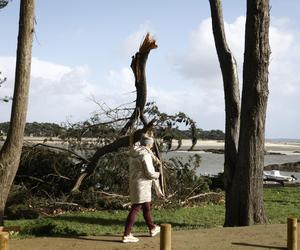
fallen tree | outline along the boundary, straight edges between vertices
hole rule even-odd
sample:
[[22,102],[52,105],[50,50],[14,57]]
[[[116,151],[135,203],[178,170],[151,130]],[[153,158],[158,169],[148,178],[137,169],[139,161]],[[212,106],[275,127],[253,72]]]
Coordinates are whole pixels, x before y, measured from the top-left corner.
[[87,164],[87,166],[77,179],[71,191],[76,191],[80,186],[84,178],[92,175],[97,165],[97,163],[100,157],[108,153],[117,151],[120,147],[128,147],[130,144],[130,135],[125,136],[133,127],[134,123],[140,119],[143,124],[143,128],[138,130],[133,133],[133,142],[139,141],[143,133],[147,133],[153,126],[154,120],[148,123],[144,115],[144,108],[146,104],[147,94],[147,90],[145,69],[148,56],[151,50],[157,48],[156,42],[149,33],[147,33],[142,44],[141,45],[138,52],[132,58],[131,67],[133,71],[135,79],[136,95],[136,105],[134,110],[129,120],[121,130],[120,137],[113,142],[100,148],[98,148]]
[[[16,195],[21,192],[26,199],[21,200],[21,204],[26,204],[26,209],[30,206],[38,210],[43,207],[42,211],[48,214],[47,206],[52,203],[50,211],[56,211],[59,205],[66,208],[79,209],[79,206],[69,204],[79,204],[83,207],[92,208],[121,208],[128,203],[128,148],[130,144],[139,141],[143,134],[155,130],[159,133],[162,142],[171,145],[173,139],[181,140],[176,131],[180,123],[190,128],[194,146],[197,141],[197,129],[194,121],[182,112],[172,115],[161,112],[153,102],[147,103],[147,90],[145,70],[146,62],[150,51],[157,47],[154,39],[147,34],[139,50],[132,59],[131,66],[135,77],[136,97],[135,106],[131,107],[127,104],[112,108],[105,104],[94,100],[99,107],[100,111],[95,113],[89,120],[70,125],[64,129],[61,137],[63,141],[61,146],[51,144],[51,138],[43,143],[35,144],[26,144],[23,148],[21,164],[14,183],[16,187],[21,187],[9,200],[14,203]],[[199,157],[194,157],[195,160],[184,163],[175,160],[169,164],[165,164],[164,170],[168,185],[166,189],[166,197],[172,198],[176,204],[181,201],[191,196],[208,191],[207,181],[196,175],[194,166],[199,167],[200,161]],[[159,157],[161,143],[155,147],[156,156]]]
[[[113,131],[113,141],[110,140],[101,147],[97,148],[94,154],[89,158],[87,162],[82,161],[83,166],[82,171],[78,177],[72,189],[73,192],[78,190],[83,180],[94,174],[97,164],[100,158],[108,153],[115,152],[121,148],[130,146],[130,138],[132,138],[134,143],[140,140],[142,135],[151,131],[156,127],[162,128],[165,123],[165,130],[171,129],[177,123],[185,123],[186,125],[190,125],[192,132],[192,149],[197,141],[196,130],[196,126],[194,121],[181,112],[172,116],[159,112],[157,107],[152,103],[146,103],[147,97],[146,64],[149,54],[152,49],[157,48],[156,42],[151,35],[147,33],[137,53],[132,57],[131,66],[135,79],[136,97],[135,106],[132,113],[129,117],[125,116],[125,118],[117,118],[112,121],[99,123],[93,126],[106,125],[124,120],[128,122],[120,129],[120,133],[116,136],[116,130]],[[156,143],[155,152],[157,157],[160,158],[158,146]],[[152,118],[149,123],[145,115],[145,114]],[[169,142],[172,141],[172,136],[165,139]],[[134,125],[138,123],[139,129],[135,130]],[[86,128],[92,128],[89,124]]]

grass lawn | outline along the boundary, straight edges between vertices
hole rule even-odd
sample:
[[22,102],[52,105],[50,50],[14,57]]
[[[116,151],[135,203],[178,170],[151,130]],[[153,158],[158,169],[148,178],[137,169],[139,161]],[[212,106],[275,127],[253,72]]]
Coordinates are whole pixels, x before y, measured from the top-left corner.
[[[23,232],[17,237],[25,237],[37,235],[57,236],[80,235],[121,234],[123,230],[128,211],[124,210],[116,210],[112,211],[80,212],[67,213],[54,217],[42,218],[31,220],[26,220],[6,221],[5,226],[14,225],[21,226]],[[183,230],[199,228],[207,228],[211,227],[222,226],[224,219],[224,204],[217,205],[213,204],[204,204],[196,207],[169,209],[153,210],[153,215],[155,223],[159,224],[164,223],[171,223],[174,230]],[[278,187],[274,188],[266,188],[264,191],[265,209],[270,223],[286,223],[286,219],[291,216],[300,218],[300,187]],[[137,221],[134,227],[134,232],[146,232],[147,228],[143,220],[142,213],[140,213]]]

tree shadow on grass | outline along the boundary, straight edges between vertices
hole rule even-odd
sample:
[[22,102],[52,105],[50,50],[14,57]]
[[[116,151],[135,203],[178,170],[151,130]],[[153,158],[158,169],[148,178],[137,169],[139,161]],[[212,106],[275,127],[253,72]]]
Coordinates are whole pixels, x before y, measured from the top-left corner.
[[59,216],[54,218],[53,219],[53,220],[62,221],[76,222],[85,224],[100,225],[124,225],[126,220],[107,218],[94,218],[82,216]]
[[[78,236],[72,237],[71,238],[79,240],[93,241],[100,242],[105,242],[120,243],[122,242],[121,235],[99,235],[101,236],[108,237],[104,239],[105,238],[91,238],[82,236]],[[111,237],[118,237],[118,239],[115,239]]]
[[[122,231],[118,234],[112,233],[102,234],[96,235],[100,237],[99,238],[92,236],[85,232],[80,232],[80,226],[69,225],[65,222],[75,222],[83,224],[86,224],[91,227],[96,226],[104,227],[107,226],[111,227],[114,226],[118,226],[123,228],[125,225],[125,219],[99,218],[91,218],[83,216],[59,216],[48,220],[42,221],[38,223],[32,225],[23,230],[23,234],[30,235],[52,237],[71,238],[73,239],[86,240],[108,242],[121,242]],[[167,223],[171,223],[173,230],[184,229],[194,229],[199,228],[199,225],[190,224],[182,223],[176,223],[168,221],[163,221],[159,220],[155,222],[158,224]],[[143,220],[135,223],[133,230],[137,229],[135,232],[138,237],[149,237],[149,232],[145,229],[147,228],[146,224]],[[105,227],[100,230],[105,232]]]
[[300,200],[296,199],[298,200],[287,200],[270,198],[268,199],[263,200],[266,202],[280,203],[278,204],[282,205],[289,204],[293,204],[298,205],[300,202]]
[[[98,225],[106,225],[110,226],[114,225],[119,226],[125,226],[126,218],[124,218],[124,220],[120,219],[104,218],[94,218],[82,216],[59,216],[54,218],[53,219],[53,220],[62,221],[76,222],[85,224]],[[163,224],[168,223],[172,225],[172,227],[179,228],[200,228],[200,225],[196,224],[179,223],[166,221],[156,220],[158,221],[153,221],[157,224]],[[141,227],[146,225],[144,220],[140,221],[136,221],[134,225],[138,227]]]
[[[93,236],[93,239],[91,236],[81,235],[49,235],[46,237],[57,237],[69,239],[80,240],[88,241],[101,242],[121,243],[122,243],[122,234],[103,234],[101,235]],[[138,233],[134,235],[138,237],[139,238],[148,238],[150,237],[149,234]]]
[[237,242],[232,242],[233,245],[247,246],[252,247],[262,248],[271,249],[276,249],[285,250],[288,248],[284,247],[274,246],[267,245],[253,244],[249,243]]

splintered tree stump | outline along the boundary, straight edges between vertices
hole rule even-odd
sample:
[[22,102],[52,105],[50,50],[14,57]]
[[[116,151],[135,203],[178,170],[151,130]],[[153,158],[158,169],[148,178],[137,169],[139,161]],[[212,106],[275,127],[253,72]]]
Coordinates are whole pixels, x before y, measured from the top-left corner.
[[133,72],[135,79],[135,85],[137,93],[136,100],[136,106],[129,120],[126,124],[121,131],[121,135],[127,134],[130,128],[132,128],[133,124],[139,119],[141,120],[144,126],[148,124],[143,114],[146,103],[147,97],[147,89],[146,74],[145,70],[148,57],[151,50],[157,48],[156,41],[151,37],[150,33],[147,33],[140,47],[138,52],[132,57],[131,68]]

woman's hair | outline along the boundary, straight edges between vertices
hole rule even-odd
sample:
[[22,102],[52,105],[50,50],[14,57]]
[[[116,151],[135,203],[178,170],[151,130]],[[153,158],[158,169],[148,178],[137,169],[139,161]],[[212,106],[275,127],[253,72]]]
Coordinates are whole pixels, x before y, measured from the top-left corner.
[[140,140],[140,143],[142,146],[151,145],[154,143],[154,139],[151,137],[149,137],[145,135],[143,135]]

